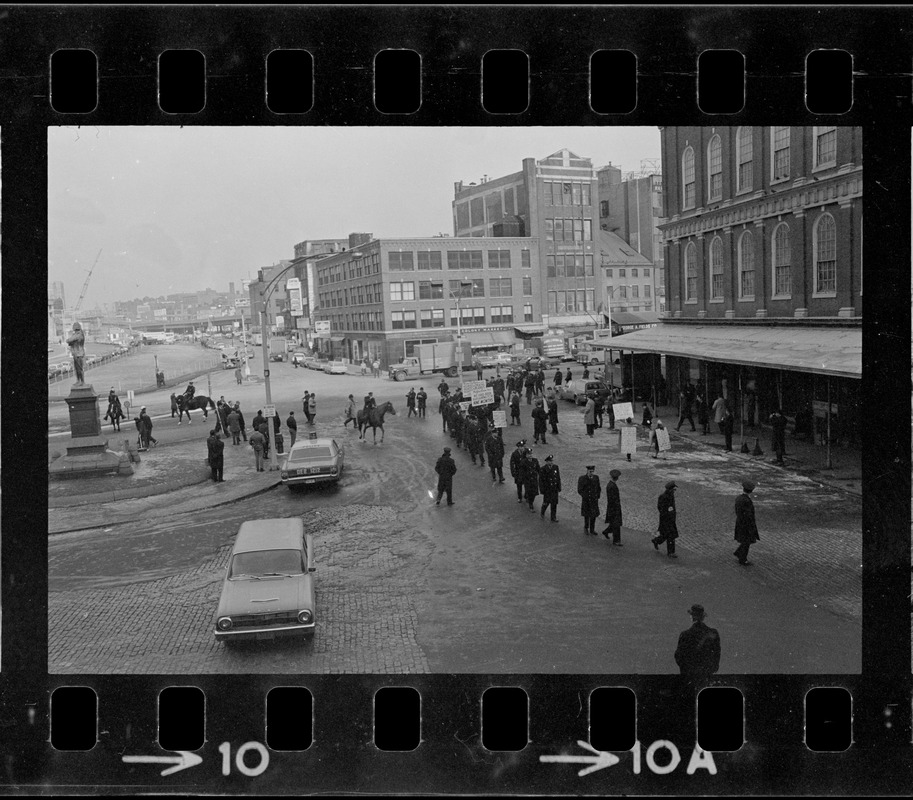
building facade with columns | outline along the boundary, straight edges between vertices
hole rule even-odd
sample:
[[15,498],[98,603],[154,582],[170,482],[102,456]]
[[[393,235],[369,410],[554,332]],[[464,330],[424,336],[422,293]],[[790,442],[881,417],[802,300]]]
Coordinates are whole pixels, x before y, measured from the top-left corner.
[[650,331],[639,331],[623,338],[630,351],[665,355],[665,379],[674,396],[684,383],[701,381],[711,398],[721,392],[740,422],[754,432],[775,408],[781,406],[789,417],[814,413],[816,439],[855,445],[859,440],[863,266],[863,145],[860,127],[815,126],[711,127],[687,126],[661,128],[666,221],[661,226],[665,248],[666,312],[663,324]]

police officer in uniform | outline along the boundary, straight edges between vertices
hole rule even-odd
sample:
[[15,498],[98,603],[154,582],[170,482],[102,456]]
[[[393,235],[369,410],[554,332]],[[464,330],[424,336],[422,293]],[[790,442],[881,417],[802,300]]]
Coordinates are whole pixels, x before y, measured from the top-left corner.
[[537,459],[532,456],[532,449],[527,447],[524,452],[524,457],[520,463],[520,468],[523,479],[523,484],[525,492],[525,498],[528,503],[530,512],[535,511],[534,504],[536,498],[539,492],[539,483],[540,465]]
[[559,467],[555,464],[553,455],[548,455],[545,459],[545,463],[540,470],[539,477],[540,492],[543,496],[543,500],[540,517],[544,520],[547,507],[551,507],[550,522],[557,522],[557,506],[561,489],[561,480]]
[[595,523],[600,513],[599,506],[599,501],[601,493],[601,483],[599,478],[595,473],[595,465],[586,466],[587,473],[578,478],[578,486],[577,491],[581,498],[581,515],[584,519],[584,534],[589,535],[596,535],[595,528]]
[[442,455],[436,462],[435,470],[439,477],[437,486],[438,492],[436,504],[439,505],[443,495],[446,491],[447,497],[447,506],[455,505],[452,498],[452,484],[453,476],[457,470],[455,463],[451,455],[451,448],[445,447]]
[[526,440],[519,440],[516,445],[516,449],[512,454],[509,461],[510,471],[515,483],[517,492],[518,503],[523,503],[523,478],[521,470],[521,463],[524,457],[525,452]]

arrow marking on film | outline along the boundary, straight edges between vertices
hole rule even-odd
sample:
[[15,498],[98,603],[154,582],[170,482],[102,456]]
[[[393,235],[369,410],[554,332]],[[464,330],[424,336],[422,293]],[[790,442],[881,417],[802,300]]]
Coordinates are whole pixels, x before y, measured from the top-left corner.
[[592,765],[579,771],[578,776],[582,777],[588,774],[609,766],[619,763],[619,758],[611,753],[594,749],[590,744],[581,740],[577,740],[578,745],[595,755],[546,755],[540,756],[540,762],[545,763],[588,763]]
[[177,751],[179,755],[171,756],[122,756],[123,763],[154,764],[171,764],[175,765],[161,771],[161,775],[166,776],[190,767],[194,767],[202,762],[202,758],[194,753],[187,751]]

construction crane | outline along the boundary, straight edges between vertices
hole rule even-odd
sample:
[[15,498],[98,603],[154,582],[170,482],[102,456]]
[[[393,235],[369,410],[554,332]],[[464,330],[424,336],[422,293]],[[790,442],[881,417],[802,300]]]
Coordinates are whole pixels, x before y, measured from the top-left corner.
[[89,269],[87,277],[83,285],[78,299],[73,309],[73,316],[74,322],[76,321],[78,312],[80,308],[86,293],[93,271],[99,260],[102,250],[100,249],[90,269]]

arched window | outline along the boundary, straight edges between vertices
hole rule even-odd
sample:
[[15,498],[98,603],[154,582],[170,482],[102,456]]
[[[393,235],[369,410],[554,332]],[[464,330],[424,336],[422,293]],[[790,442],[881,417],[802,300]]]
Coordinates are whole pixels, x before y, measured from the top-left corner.
[[791,250],[788,224],[782,223],[775,230],[773,236],[772,259],[774,296],[787,297],[791,295]]
[[710,248],[710,286],[711,290],[710,295],[711,300],[723,300],[723,253],[722,240],[718,237],[713,239]]
[[708,145],[707,155],[708,173],[708,193],[707,197],[708,201],[713,201],[722,199],[722,155],[721,140],[719,135],[714,135]]
[[697,278],[696,255],[696,248],[693,242],[687,245],[685,252],[685,302],[697,300]]
[[682,198],[683,204],[682,206],[683,210],[695,207],[695,175],[694,152],[692,147],[688,146],[683,153],[682,158],[682,183],[683,193]]
[[750,231],[744,231],[738,242],[739,299],[753,299],[754,293],[754,282],[755,258],[753,236]]
[[753,152],[752,127],[739,127],[736,137],[737,147],[737,192],[746,191],[752,189]]
[[831,294],[836,292],[836,237],[835,222],[831,214],[824,214],[817,221],[814,228],[813,241],[815,272],[815,293]]

